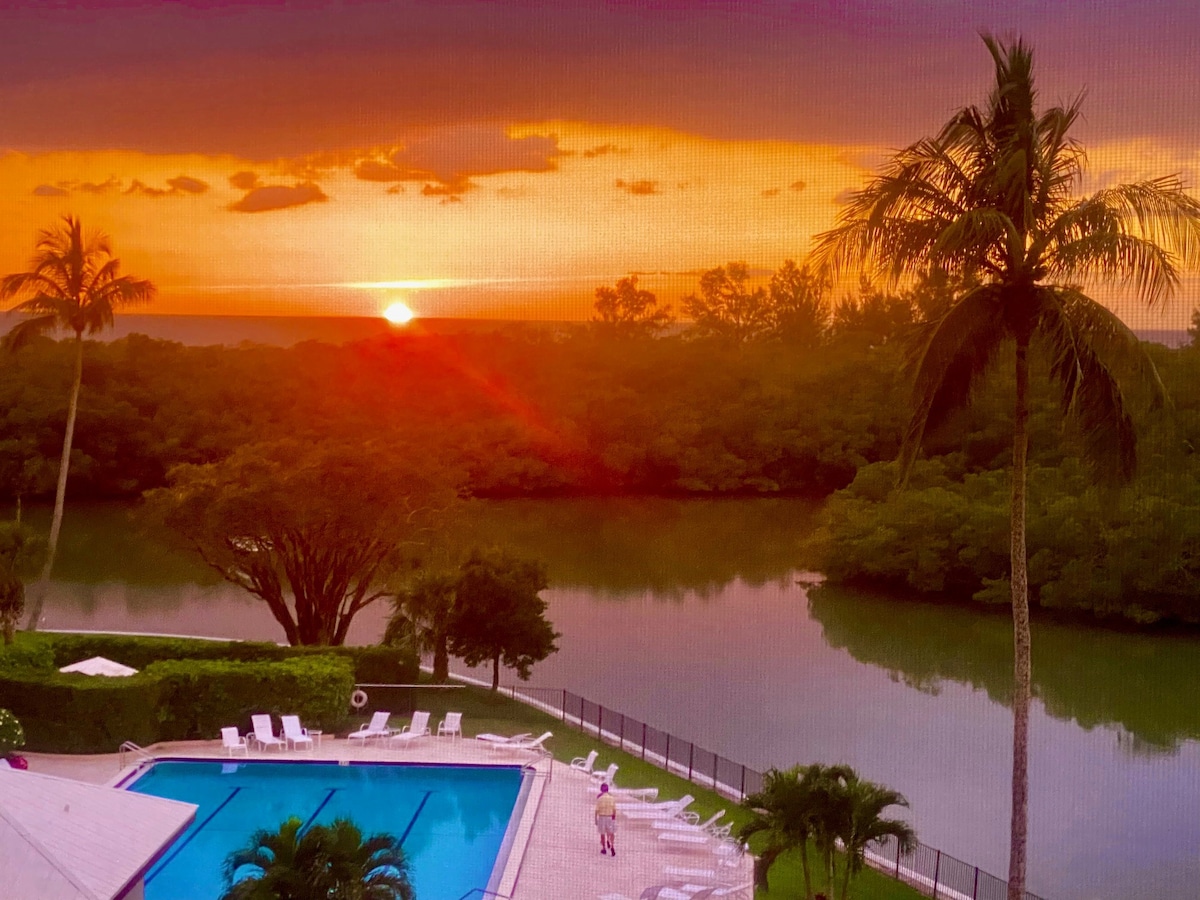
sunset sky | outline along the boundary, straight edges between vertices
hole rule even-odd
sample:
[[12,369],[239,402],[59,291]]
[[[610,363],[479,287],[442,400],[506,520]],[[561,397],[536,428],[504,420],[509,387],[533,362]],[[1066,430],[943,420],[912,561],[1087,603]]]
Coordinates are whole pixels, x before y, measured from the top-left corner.
[[[25,269],[37,231],[68,211],[110,234],[126,271],[155,280],[161,297],[150,312],[373,315],[400,299],[423,315],[585,319],[596,288],[634,271],[668,303],[695,289],[700,271],[736,259],[765,272],[808,251],[812,235],[830,225],[845,193],[860,186],[888,151],[930,134],[959,106],[984,100],[991,63],[978,33],[1020,34],[1034,45],[1043,102],[1067,101],[1086,88],[1085,120],[1076,130],[1092,161],[1090,187],[1177,171],[1199,189],[1200,11],[1193,2],[909,0],[514,2],[94,2],[0,3],[0,274]],[[1191,279],[1164,316],[1126,316],[1140,328],[1181,327],[1200,295]]]

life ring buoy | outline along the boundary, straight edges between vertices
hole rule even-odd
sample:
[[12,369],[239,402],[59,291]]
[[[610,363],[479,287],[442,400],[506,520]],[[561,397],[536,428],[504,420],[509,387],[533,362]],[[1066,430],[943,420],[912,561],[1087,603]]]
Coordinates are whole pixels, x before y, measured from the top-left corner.
[[352,693],[350,700],[351,706],[356,709],[361,709],[365,707],[368,701],[368,694],[360,688]]

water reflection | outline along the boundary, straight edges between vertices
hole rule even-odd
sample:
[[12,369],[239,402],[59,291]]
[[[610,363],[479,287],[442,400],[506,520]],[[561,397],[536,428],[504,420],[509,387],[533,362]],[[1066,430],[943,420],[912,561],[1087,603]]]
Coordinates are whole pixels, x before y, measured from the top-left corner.
[[[1182,740],[1200,738],[1200,707],[1194,700],[1200,693],[1200,641],[1189,635],[1123,633],[1094,627],[1037,622],[1033,626],[1033,692],[1050,716],[1076,723],[1088,731],[1099,726],[1121,726],[1120,747],[1132,755],[1156,755],[1177,750]],[[1006,610],[998,609],[991,615],[969,608],[898,600],[827,585],[809,591],[809,613],[822,627],[827,644],[847,650],[856,660],[885,669],[891,676],[918,690],[935,695],[945,681],[957,682],[984,691],[994,701],[1008,705],[1011,696],[1012,634]]]

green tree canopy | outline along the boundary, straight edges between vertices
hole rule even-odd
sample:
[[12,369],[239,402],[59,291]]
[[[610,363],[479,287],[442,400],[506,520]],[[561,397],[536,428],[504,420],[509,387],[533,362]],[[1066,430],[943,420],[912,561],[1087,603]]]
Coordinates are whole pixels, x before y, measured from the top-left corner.
[[597,334],[609,337],[621,338],[650,337],[660,332],[671,324],[674,319],[669,306],[659,307],[657,298],[652,292],[639,288],[637,275],[620,278],[614,288],[603,286],[596,289],[594,308],[597,314],[591,318],[591,326]]
[[555,640],[558,636],[545,616],[547,604],[539,595],[548,586],[544,563],[517,558],[501,551],[482,552],[476,549],[462,565],[457,583],[455,608],[450,639],[450,652],[472,667],[491,660],[493,667],[492,690],[498,689],[500,663],[514,669],[522,680],[528,679],[532,665],[557,651]]
[[282,441],[243,447],[219,463],[181,465],[170,472],[170,485],[147,493],[146,514],[151,521],[162,523],[184,538],[219,575],[265,601],[292,645],[342,645],[354,615],[386,594],[385,582],[395,571],[418,560],[457,498],[451,478],[433,464],[424,465],[398,448]]

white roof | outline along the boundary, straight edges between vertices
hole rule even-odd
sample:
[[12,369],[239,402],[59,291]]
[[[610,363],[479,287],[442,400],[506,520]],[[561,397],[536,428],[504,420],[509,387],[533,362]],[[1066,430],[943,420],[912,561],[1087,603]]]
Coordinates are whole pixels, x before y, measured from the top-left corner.
[[32,772],[0,769],[0,864],[4,896],[38,898],[42,900],[109,900],[140,875],[165,845],[171,841],[193,820],[197,807],[193,805]]
[[60,668],[61,673],[79,673],[94,676],[108,676],[112,677],[136,675],[138,670],[107,659],[103,657],[97,656]]

